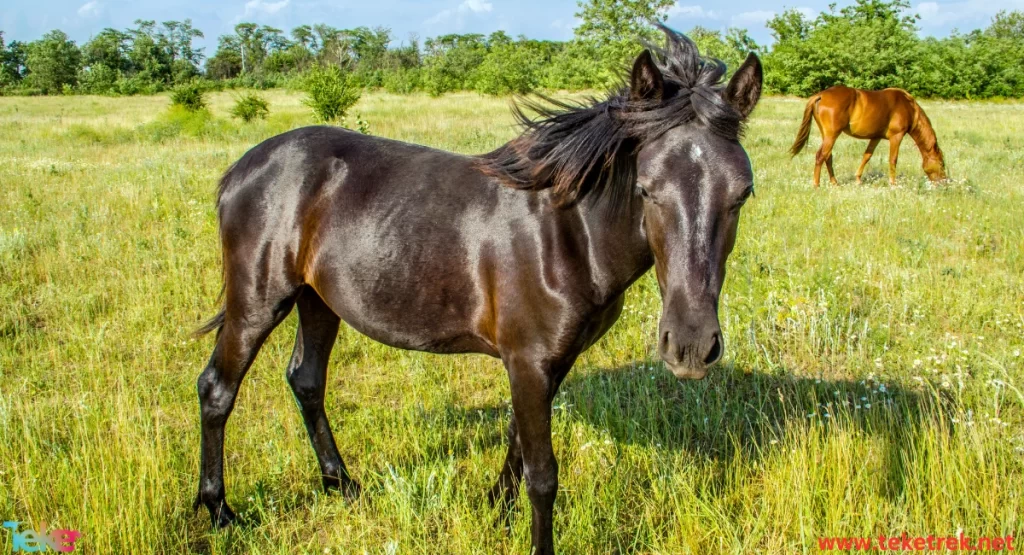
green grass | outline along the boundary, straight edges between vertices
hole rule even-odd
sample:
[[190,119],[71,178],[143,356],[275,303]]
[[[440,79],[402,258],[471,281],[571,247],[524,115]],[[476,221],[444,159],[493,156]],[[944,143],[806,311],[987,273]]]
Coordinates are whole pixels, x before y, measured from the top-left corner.
[[[812,155],[786,156],[804,106],[796,99],[766,99],[756,111],[745,141],[755,169],[757,193],[745,207],[721,302],[727,357],[703,382],[677,383],[652,352],[661,303],[651,274],[631,290],[621,322],[578,362],[555,402],[554,441],[562,485],[556,509],[556,543],[563,553],[816,552],[816,536],[1019,534],[1024,520],[1024,165],[1022,104],[927,103],[955,182],[937,189],[925,183],[912,142],[905,140],[897,188],[888,187],[883,155],[876,156],[861,187],[851,178],[866,143],[842,137],[834,154],[842,187],[811,190]],[[169,97],[0,98],[0,493],[0,517],[82,530],[81,551],[89,553],[419,553],[526,553],[530,512],[520,510],[508,535],[496,526],[485,496],[504,458],[503,431],[509,412],[507,379],[499,362],[479,356],[433,356],[388,349],[344,328],[332,356],[328,408],[341,450],[365,494],[354,505],[320,492],[317,464],[283,374],[292,347],[294,314],[275,332],[249,374],[228,427],[226,458],[228,499],[248,524],[212,533],[206,515],[191,512],[197,484],[199,430],[195,380],[211,351],[213,338],[192,339],[191,329],[215,312],[221,269],[213,199],[216,180],[229,164],[261,139],[312,121],[298,94],[270,91],[271,117],[245,125],[229,119],[231,93],[210,94],[208,114],[169,113]],[[466,94],[442,97],[366,94],[353,109],[380,135],[467,153],[487,151],[514,136],[507,101]],[[12,548],[7,530],[0,531],[0,553]]]

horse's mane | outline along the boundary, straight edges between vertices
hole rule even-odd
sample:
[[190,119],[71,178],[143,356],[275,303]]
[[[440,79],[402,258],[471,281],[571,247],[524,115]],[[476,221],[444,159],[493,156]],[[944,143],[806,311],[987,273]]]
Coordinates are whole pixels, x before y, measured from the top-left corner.
[[[666,47],[646,45],[651,51],[664,80],[664,93],[655,100],[632,99],[628,86],[622,85],[603,100],[592,98],[578,103],[541,96],[539,100],[522,100],[513,107],[514,115],[524,129],[519,136],[496,150],[481,157],[480,166],[485,173],[496,177],[511,187],[522,189],[551,189],[556,202],[563,204],[571,203],[590,194],[610,190],[614,193],[632,187],[636,180],[636,154],[638,147],[657,138],[670,129],[694,121],[715,134],[730,140],[737,140],[742,132],[743,116],[724,99],[722,82],[727,67],[719,59],[700,57],[697,46],[686,36],[659,25],[666,36]],[[526,111],[536,112],[539,117],[531,118]]]

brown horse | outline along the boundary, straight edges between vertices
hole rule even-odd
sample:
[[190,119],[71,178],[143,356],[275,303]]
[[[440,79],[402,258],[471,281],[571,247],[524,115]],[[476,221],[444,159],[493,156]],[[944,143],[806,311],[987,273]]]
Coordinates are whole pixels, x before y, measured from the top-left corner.
[[810,98],[807,104],[799,132],[790,152],[793,157],[799,154],[808,140],[812,115],[822,136],[822,144],[816,155],[813,179],[815,188],[819,186],[822,163],[827,166],[831,184],[837,185],[832,162],[832,149],[839,134],[844,133],[856,138],[870,140],[856,175],[858,185],[865,168],[880,140],[887,139],[890,147],[889,164],[889,181],[894,186],[896,179],[896,166],[901,142],[906,133],[912,137],[922,153],[922,167],[932,182],[946,180],[945,162],[929,118],[911,95],[902,89],[890,88],[879,91],[868,91],[842,86],[834,86]]

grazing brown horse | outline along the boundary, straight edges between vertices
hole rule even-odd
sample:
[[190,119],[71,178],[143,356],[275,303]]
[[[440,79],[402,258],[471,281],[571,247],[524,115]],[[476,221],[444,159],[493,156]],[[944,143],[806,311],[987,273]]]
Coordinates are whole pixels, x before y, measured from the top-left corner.
[[791,149],[791,155],[796,156],[804,147],[809,137],[811,117],[816,122],[822,137],[822,144],[816,155],[813,178],[814,186],[819,187],[821,167],[823,162],[827,167],[831,184],[837,185],[832,162],[832,149],[839,134],[844,133],[856,138],[870,140],[856,175],[858,185],[865,168],[880,140],[889,140],[889,181],[894,185],[896,181],[896,167],[901,140],[908,134],[913,138],[921,152],[923,161],[922,166],[929,179],[934,182],[946,179],[945,163],[929,118],[911,95],[902,89],[890,88],[879,91],[868,91],[842,86],[835,86],[813,96],[808,101],[796,140]]
[[754,188],[750,161],[739,141],[742,125],[759,100],[762,82],[761,62],[751,54],[725,86],[725,66],[720,61],[701,58],[691,40],[666,29],[668,47],[644,51],[635,61],[628,87],[602,101],[533,105],[541,114],[535,121],[516,111],[526,128],[522,135],[487,155],[465,156],[329,127],[308,127],[273,137],[250,150],[228,170],[219,184],[218,201],[224,284],[222,311],[199,331],[217,331],[216,346],[197,383],[201,412],[201,465],[196,506],[206,505],[215,526],[227,526],[235,517],[225,499],[223,446],[225,426],[244,376],[270,332],[297,306],[300,320],[293,355],[286,372],[318,461],[324,487],[355,497],[361,490],[342,462],[324,408],[328,361],[341,321],[387,346],[438,353],[479,353],[502,359],[510,381],[513,412],[508,430],[509,450],[489,498],[506,512],[524,479],[532,507],[532,545],[536,553],[553,553],[552,512],[558,489],[558,467],[551,444],[551,405],[556,392],[578,356],[605,334],[621,314],[625,290],[654,265],[663,302],[658,345],[660,355],[677,378],[701,379],[724,350],[717,312],[728,257],[735,242],[740,210]]

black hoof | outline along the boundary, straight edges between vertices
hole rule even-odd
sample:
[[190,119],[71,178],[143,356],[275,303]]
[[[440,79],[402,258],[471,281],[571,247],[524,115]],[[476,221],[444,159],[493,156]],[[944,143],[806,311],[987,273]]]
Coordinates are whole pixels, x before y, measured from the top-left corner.
[[236,516],[227,504],[226,502],[222,501],[219,508],[215,513],[211,512],[211,516],[214,527],[219,528],[224,528],[230,525],[236,521]]
[[237,518],[224,499],[220,499],[215,501],[207,501],[203,500],[201,494],[198,494],[194,502],[193,507],[194,512],[198,510],[200,504],[205,505],[209,511],[212,526],[216,529],[224,528],[235,522]]

